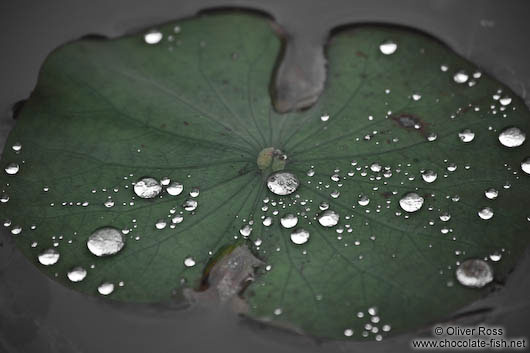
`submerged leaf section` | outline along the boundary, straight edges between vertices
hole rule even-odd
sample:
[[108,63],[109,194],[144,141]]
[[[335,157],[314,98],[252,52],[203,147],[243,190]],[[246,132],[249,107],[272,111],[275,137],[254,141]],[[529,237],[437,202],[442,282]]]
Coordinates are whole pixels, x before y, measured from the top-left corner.
[[328,75],[324,92],[312,109],[281,115],[274,110],[269,94],[270,82],[282,45],[267,19],[249,13],[216,13],[165,25],[143,34],[112,40],[81,40],[57,49],[44,63],[36,89],[24,107],[4,149],[0,213],[22,252],[49,276],[76,290],[121,301],[144,302],[179,300],[212,303],[230,302],[235,310],[256,319],[318,337],[381,340],[385,335],[414,328],[442,318],[491,291],[493,285],[503,281],[528,243],[529,210],[525,208],[530,196],[530,151],[526,136],[530,128],[529,110],[514,93],[432,38],[409,30],[377,26],[362,26],[335,33],[327,47]]

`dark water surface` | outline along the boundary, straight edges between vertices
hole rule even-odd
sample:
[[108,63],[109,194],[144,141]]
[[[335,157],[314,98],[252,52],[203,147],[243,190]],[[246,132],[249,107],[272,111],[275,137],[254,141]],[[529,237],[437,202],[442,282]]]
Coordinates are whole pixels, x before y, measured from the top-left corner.
[[[530,87],[530,48],[527,37],[530,32],[530,3],[526,1],[428,1],[370,1],[348,0],[311,1],[307,0],[231,1],[197,0],[104,1],[100,0],[4,1],[0,5],[0,146],[4,145],[7,134],[14,124],[10,116],[13,104],[28,97],[35,84],[40,66],[51,50],[64,43],[88,34],[98,34],[115,37],[160,23],[193,15],[199,10],[215,7],[242,7],[262,10],[272,15],[292,39],[285,54],[285,72],[289,74],[289,65],[299,65],[310,83],[316,84],[322,80],[322,72],[317,71],[321,49],[331,29],[344,24],[368,22],[377,22],[410,26],[427,32],[442,40],[458,52],[507,84],[530,104],[527,91]],[[184,311],[166,307],[117,304],[75,292],[45,277],[15,249],[10,235],[2,228],[0,236],[0,352],[34,352],[43,353],[82,352],[187,352],[290,352],[408,352],[410,339],[422,333],[403,335],[380,342],[358,343],[331,343],[319,342],[249,323],[222,311],[201,310]],[[528,250],[505,286],[484,300],[464,309],[459,323],[481,322],[504,327],[509,337],[530,336],[530,255]],[[285,93],[295,100],[297,91]],[[465,315],[472,310],[476,315]]]

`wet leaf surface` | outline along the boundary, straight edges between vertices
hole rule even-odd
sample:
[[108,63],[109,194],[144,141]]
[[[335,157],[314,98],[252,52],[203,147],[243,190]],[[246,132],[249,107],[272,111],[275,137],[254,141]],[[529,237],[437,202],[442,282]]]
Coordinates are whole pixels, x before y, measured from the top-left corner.
[[[316,105],[302,112],[277,114],[271,104],[269,86],[282,44],[268,20],[244,13],[223,13],[167,24],[157,31],[113,40],[81,40],[57,49],[44,64],[36,90],[22,109],[3,154],[1,214],[23,253],[48,275],[79,291],[129,302],[154,302],[183,299],[183,288],[200,289],[205,270],[222,250],[239,242],[252,251],[257,274],[246,268],[232,277],[244,282],[248,275],[256,279],[241,292],[248,316],[323,338],[371,339],[421,326],[448,317],[457,309],[485,295],[505,279],[528,242],[528,220],[529,178],[520,165],[530,154],[527,142],[512,148],[523,136],[512,129],[508,140],[498,137],[506,128],[517,127],[522,133],[529,131],[528,109],[511,91],[430,37],[410,30],[379,26],[360,26],[336,32],[327,47],[328,69],[326,86]],[[458,265],[469,259],[485,259],[495,278],[478,289],[460,284],[456,277]],[[121,232],[123,248],[111,242],[114,255],[96,256],[87,246],[90,235],[106,226]],[[271,172],[293,174],[299,184],[295,192],[283,196],[275,195],[265,183]],[[137,186],[148,176],[161,185],[159,194]],[[68,273],[80,266],[88,272],[82,280],[73,283]],[[287,213],[299,219],[292,229],[281,224]],[[226,272],[214,267],[218,284]],[[492,199],[486,191],[493,188],[499,194]],[[231,261],[220,260],[225,269]]]

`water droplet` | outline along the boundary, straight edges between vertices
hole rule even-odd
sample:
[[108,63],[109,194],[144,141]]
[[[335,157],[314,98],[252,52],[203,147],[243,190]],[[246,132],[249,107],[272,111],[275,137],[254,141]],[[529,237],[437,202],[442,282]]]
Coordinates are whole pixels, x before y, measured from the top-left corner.
[[194,198],[199,196],[200,191],[198,187],[193,187],[190,192],[189,195]]
[[252,228],[249,224],[246,224],[242,226],[239,231],[242,236],[246,238],[247,237],[249,237],[253,229]]
[[159,219],[155,224],[156,229],[160,229],[159,230],[163,229],[167,226],[167,222],[163,219]]
[[369,204],[370,200],[367,196],[363,195],[359,197],[358,204],[361,206],[367,206]]
[[156,197],[162,191],[162,187],[156,179],[149,177],[145,177],[136,182],[134,186],[134,191],[137,196],[141,198],[148,199]]
[[271,192],[277,195],[287,195],[291,194],[296,191],[299,185],[299,181],[294,174],[287,172],[278,172],[269,176],[267,180],[267,186]]
[[468,259],[458,266],[456,273],[456,277],[459,282],[463,285],[469,287],[480,288],[491,282],[493,279],[493,271],[490,265],[484,261],[479,259]]
[[437,178],[437,173],[432,170],[427,170],[422,173],[422,178],[425,182],[430,183],[434,182]]
[[530,175],[530,157],[528,157],[522,161],[521,164],[521,168],[525,173]]
[[372,163],[370,166],[370,170],[373,172],[380,172],[382,170],[382,166],[378,163]]
[[461,84],[467,82],[469,76],[465,71],[461,70],[461,71],[456,72],[453,77],[454,81],[455,82]]
[[509,105],[512,101],[513,100],[509,97],[506,96],[501,98],[500,97],[499,101],[501,105],[505,106]]
[[295,244],[299,245],[304,244],[309,240],[310,235],[308,231],[300,228],[301,229],[297,229],[292,232],[290,237],[292,242]]
[[280,222],[283,227],[288,229],[296,226],[298,222],[298,217],[294,215],[289,213],[290,214],[285,214],[280,220]]
[[59,252],[55,249],[51,248],[45,250],[38,255],[38,260],[42,265],[49,266],[53,265],[57,263],[60,257],[60,256]]
[[508,127],[499,134],[498,138],[502,145],[506,147],[516,147],[521,146],[524,142],[526,138],[526,134],[517,127]]
[[487,198],[492,200],[497,198],[498,196],[498,190],[494,189],[495,188],[490,188],[485,191],[485,195]]
[[320,117],[321,121],[325,122],[328,121],[330,116],[326,114],[327,115],[323,115]]
[[90,235],[87,241],[87,246],[91,253],[99,257],[103,256],[107,256],[114,255],[122,249],[124,245],[124,241],[122,233],[118,229],[111,227],[104,227],[96,230]]
[[485,207],[478,212],[479,217],[484,220],[488,220],[492,218],[494,214],[493,209],[489,207]]
[[182,222],[184,218],[182,215],[176,215],[171,219],[173,220],[171,220],[173,224],[178,224]]
[[191,267],[195,266],[196,262],[195,261],[192,257],[186,257],[184,260],[184,265],[187,267]]
[[502,254],[500,252],[496,251],[489,255],[490,260],[494,262],[497,262],[501,260],[502,256]]
[[108,199],[110,200],[107,200],[104,204],[105,207],[109,208],[113,207],[115,203],[113,202],[115,201]]
[[9,163],[5,168],[5,172],[9,175],[14,175],[18,173],[19,171],[19,165],[15,163]]
[[193,211],[197,208],[198,204],[199,203],[195,200],[189,199],[184,202],[183,207],[186,211]]
[[430,133],[427,135],[427,139],[429,142],[433,142],[436,141],[437,137],[437,134],[435,133]]
[[22,148],[22,144],[19,142],[17,142],[12,145],[12,150],[16,152],[20,152]]
[[439,217],[441,221],[446,222],[450,220],[451,219],[451,215],[449,213],[445,212],[441,213]]
[[351,337],[353,334],[353,330],[351,329],[345,329],[344,331],[344,335],[347,337]]
[[98,292],[102,295],[110,295],[114,290],[114,284],[109,282],[104,282],[98,286]]
[[262,224],[267,227],[270,227],[268,226],[272,225],[272,219],[271,217],[267,217],[263,219]]
[[83,267],[77,266],[70,270],[67,274],[68,279],[73,282],[79,282],[83,280],[86,277],[87,273],[87,272]]
[[309,169],[307,172],[307,176],[311,177],[314,176],[315,172],[314,169]]
[[380,44],[379,48],[382,54],[383,53],[385,55],[390,55],[396,52],[397,48],[397,43],[391,40],[388,40]]
[[465,143],[472,142],[476,134],[469,129],[463,129],[458,135],[461,141]]
[[172,182],[166,189],[167,193],[173,196],[176,196],[180,194],[183,190],[183,186],[181,183],[177,182]]
[[332,227],[336,225],[339,221],[340,217],[339,214],[332,210],[325,210],[318,218],[318,220],[321,225],[325,227]]
[[407,212],[415,212],[419,210],[422,206],[424,202],[424,198],[419,195],[416,193],[410,192],[412,193],[408,193],[402,197],[399,201],[399,203],[402,209]]
[[413,93],[415,94],[411,94],[413,95],[411,96],[414,101],[418,101],[423,97],[419,94],[417,93]]
[[144,39],[145,43],[150,44],[155,44],[159,43],[162,39],[163,38],[163,34],[160,31],[156,30],[151,30],[144,34]]

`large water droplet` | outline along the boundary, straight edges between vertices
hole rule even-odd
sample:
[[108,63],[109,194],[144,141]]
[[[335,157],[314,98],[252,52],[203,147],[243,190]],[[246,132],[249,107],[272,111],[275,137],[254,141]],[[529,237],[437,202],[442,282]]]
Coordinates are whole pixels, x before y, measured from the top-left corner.
[[87,273],[87,272],[83,267],[77,266],[70,270],[67,274],[68,279],[73,282],[79,282],[83,280],[86,277]]
[[469,287],[481,288],[493,280],[493,271],[490,265],[484,261],[479,259],[468,259],[458,266],[456,273],[457,280],[463,285]]
[[124,241],[123,236],[121,231],[115,228],[111,227],[104,227],[96,230],[90,235],[87,242],[87,246],[91,253],[99,257],[104,256],[108,256],[113,255],[117,253],[122,249],[124,245]]
[[137,196],[141,198],[148,199],[156,197],[162,191],[162,187],[156,179],[149,177],[144,177],[135,183],[134,187],[134,191]]
[[489,207],[485,207],[478,212],[479,217],[484,220],[488,220],[492,218],[494,215],[493,209]]
[[419,195],[416,193],[411,192],[405,195],[400,199],[399,203],[402,209],[407,212],[415,212],[419,210],[422,206],[424,202],[424,198]]
[[325,210],[318,218],[318,220],[321,225],[325,227],[332,227],[336,225],[339,221],[340,217],[339,214],[332,210]]
[[114,284],[109,282],[104,282],[98,286],[98,292],[102,295],[110,295],[114,290]]
[[469,129],[463,129],[458,135],[461,141],[465,143],[472,142],[476,134]]
[[288,229],[296,226],[298,222],[298,217],[294,215],[289,213],[290,214],[285,214],[280,220],[280,222],[283,227]]
[[310,235],[308,231],[300,228],[301,229],[297,229],[292,232],[290,237],[292,242],[295,244],[300,245],[306,243],[309,239]]
[[155,44],[159,43],[162,39],[163,38],[163,34],[160,31],[156,30],[151,30],[144,34],[144,39],[145,43],[150,44]]
[[5,172],[9,175],[14,175],[18,173],[19,171],[19,165],[15,163],[9,163],[5,168]]
[[506,147],[516,147],[521,146],[524,142],[526,138],[526,134],[517,127],[510,127],[505,129],[499,134],[498,138],[501,144]]
[[291,194],[296,191],[299,185],[299,181],[294,174],[287,172],[278,172],[269,176],[267,180],[267,186],[271,192],[277,195],[287,195]]
[[183,190],[183,186],[181,183],[177,182],[172,182],[166,189],[167,193],[173,196],[176,196],[180,194]]
[[388,40],[380,44],[379,48],[382,54],[383,53],[385,55],[390,55],[396,52],[397,48],[397,43],[391,40]]
[[57,263],[60,257],[60,256],[59,252],[55,249],[54,248],[50,248],[45,250],[38,255],[38,261],[43,265],[48,266],[53,265]]
[[247,237],[249,237],[253,229],[252,228],[249,224],[246,224],[242,226],[239,231],[242,236],[246,238]]
[[365,196],[367,195],[363,195],[359,197],[358,204],[361,206],[366,206],[368,205],[370,201],[369,197]]

